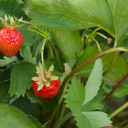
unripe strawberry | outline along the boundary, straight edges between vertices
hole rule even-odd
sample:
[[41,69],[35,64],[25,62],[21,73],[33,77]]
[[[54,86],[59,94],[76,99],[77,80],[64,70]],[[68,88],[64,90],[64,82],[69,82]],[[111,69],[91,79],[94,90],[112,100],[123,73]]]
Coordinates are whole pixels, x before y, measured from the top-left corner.
[[23,36],[16,28],[20,27],[16,24],[18,24],[18,20],[19,19],[15,18],[16,21],[15,22],[13,17],[8,17],[10,18],[5,17],[6,20],[5,20],[1,18],[0,19],[2,21],[4,28],[0,30],[0,51],[6,56],[12,56],[16,55],[16,54],[19,50],[23,42]]

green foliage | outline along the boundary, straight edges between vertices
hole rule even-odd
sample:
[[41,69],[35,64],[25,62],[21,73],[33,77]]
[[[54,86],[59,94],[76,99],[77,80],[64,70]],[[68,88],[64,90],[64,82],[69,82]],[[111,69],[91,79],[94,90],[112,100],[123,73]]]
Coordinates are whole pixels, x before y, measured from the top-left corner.
[[22,9],[24,6],[24,4],[19,0],[0,0],[0,6],[1,10],[0,17],[4,17],[5,14],[12,16],[14,15],[15,16],[19,18],[24,17],[22,16],[26,16],[25,15]]
[[65,59],[68,64],[71,68],[73,67],[78,57],[77,58],[77,54],[79,56],[82,50],[82,43],[79,33],[75,31],[71,31],[57,30],[59,31],[54,31],[53,30],[52,35],[55,41],[59,47],[64,56]]
[[70,66],[66,63],[64,64],[65,68],[65,71],[62,75],[61,79],[60,77],[60,83],[62,84],[67,75],[71,72],[71,70]]
[[[118,56],[118,57],[115,64],[113,68],[104,78],[105,83],[108,85],[114,85],[119,81],[123,78],[122,77],[126,75],[127,74],[127,70],[128,70],[127,64],[125,60],[122,56]],[[99,53],[99,51],[96,45],[91,45],[93,46],[88,46],[84,51],[80,57],[77,64],[76,63],[76,67],[86,60],[93,57]],[[101,57],[103,64],[104,72],[109,67],[114,55],[114,53],[112,53],[107,55],[106,55],[102,57]],[[78,72],[78,73],[84,71],[85,73],[85,70],[88,74],[89,69],[91,72],[91,68],[92,69],[94,65],[94,61],[91,62],[82,67]],[[109,47],[104,45],[101,45],[102,52],[103,51],[105,51],[109,49]],[[80,73],[79,75],[81,75]],[[83,74],[82,75],[83,77]]]
[[0,67],[3,67],[11,63],[18,61],[17,57],[16,56],[8,57],[4,56],[3,58],[5,59],[0,59]]
[[10,98],[11,100],[9,93],[8,95],[9,86],[9,82],[2,82],[4,83],[0,84],[0,104],[8,104],[10,102]]
[[25,62],[29,62],[33,64],[36,64],[36,58],[34,57],[32,57],[32,52],[31,54],[30,47],[28,46],[26,47],[21,47],[20,52],[21,50],[21,55],[24,59],[21,61]]
[[101,59],[97,59],[91,73],[85,86],[85,96],[83,104],[85,104],[94,98],[97,94],[99,89],[102,82],[103,75],[102,77],[103,71],[102,60]]
[[[77,121],[77,125],[81,128],[85,127],[92,128],[106,126],[111,126],[111,122],[112,123],[109,118],[108,118],[106,113],[102,112],[90,112],[90,110],[99,108],[103,107],[100,100],[96,100],[99,99],[99,95],[97,95],[97,93],[101,84],[102,78],[103,68],[101,59],[97,59],[94,66],[89,78],[86,84],[85,89],[82,83],[81,84],[79,80],[74,79],[71,81],[71,85],[69,85],[69,89],[67,89],[67,94],[65,95],[66,99],[66,107],[70,108],[76,121]],[[97,103],[98,102],[100,103]],[[92,106],[89,106],[90,105]]]
[[97,126],[97,128],[105,126],[112,126],[110,124],[112,123],[108,117],[109,116],[105,113],[103,112],[93,111],[91,112],[82,112],[82,114],[86,116],[90,122],[91,123],[91,127],[89,128],[96,128]]
[[35,120],[34,122],[30,122],[32,121],[22,112],[16,108],[11,106],[5,105],[0,105],[0,110],[3,110],[1,111],[0,112],[0,127],[5,128],[9,128],[11,127],[15,128],[41,128],[41,125],[40,127],[37,125],[38,126],[34,125],[37,123],[34,123],[38,121]]
[[32,64],[27,62],[23,62],[23,63],[15,65],[12,70],[11,75],[11,80],[9,92],[10,92],[12,97],[14,94],[18,97],[21,95],[24,96],[26,92],[26,89],[30,89],[31,87],[31,79],[35,74],[36,73],[35,66]]

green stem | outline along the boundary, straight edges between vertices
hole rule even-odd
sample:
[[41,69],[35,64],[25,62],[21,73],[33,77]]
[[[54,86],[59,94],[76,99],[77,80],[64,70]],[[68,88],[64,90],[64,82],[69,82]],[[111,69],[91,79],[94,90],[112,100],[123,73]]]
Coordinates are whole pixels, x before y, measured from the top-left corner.
[[126,103],[116,110],[111,114],[109,116],[110,120],[112,118],[123,110],[128,107],[128,102],[126,102]]
[[128,73],[115,87],[113,89],[105,98],[103,101],[104,101],[104,104],[112,95],[121,85],[128,77]]
[[48,37],[47,33],[46,33],[40,29],[36,26],[32,24],[31,24],[28,22],[23,20],[19,20],[19,22],[25,23],[29,25],[37,30],[47,37]]
[[45,38],[47,37],[43,34],[35,30],[31,29],[28,28],[28,30],[36,33],[40,35]]
[[99,44],[95,38],[93,37],[91,37],[95,42],[96,43],[98,48],[101,53],[102,51]]
[[41,51],[42,63],[44,75],[44,77],[46,77],[44,64],[44,48],[46,41],[46,39],[45,39],[42,46]]
[[54,52],[54,54],[56,58],[59,70],[62,72],[61,64],[59,58],[58,54],[55,47],[54,46],[51,40],[49,38],[48,43],[49,41],[50,45],[52,48]]
[[71,112],[69,113],[62,118],[55,124],[53,128],[57,128],[65,121],[72,117],[72,113]]
[[124,121],[117,125],[115,126],[120,127],[121,127],[125,125],[126,124],[128,124],[128,119]]
[[105,76],[107,73],[111,71],[115,64],[118,56],[119,54],[119,52],[115,52],[115,54],[111,63],[107,70],[105,71],[103,75]]

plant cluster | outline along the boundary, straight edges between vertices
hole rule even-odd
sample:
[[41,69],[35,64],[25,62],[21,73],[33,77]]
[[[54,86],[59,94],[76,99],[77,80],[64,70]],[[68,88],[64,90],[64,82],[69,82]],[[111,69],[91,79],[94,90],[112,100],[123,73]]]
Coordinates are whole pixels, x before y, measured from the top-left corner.
[[[0,17],[1,24],[0,29],[0,105],[0,128],[51,128],[72,128],[76,127],[83,128],[128,128],[128,123],[127,116],[123,120],[118,117],[119,113],[128,107],[127,94],[128,96],[128,86],[127,82],[128,74],[127,75],[128,68],[127,64],[128,60],[128,37],[128,9],[127,7],[128,1],[122,0],[105,0],[58,0],[0,0],[0,6],[1,10]],[[112,100],[122,103],[114,112],[110,104],[113,104]]]

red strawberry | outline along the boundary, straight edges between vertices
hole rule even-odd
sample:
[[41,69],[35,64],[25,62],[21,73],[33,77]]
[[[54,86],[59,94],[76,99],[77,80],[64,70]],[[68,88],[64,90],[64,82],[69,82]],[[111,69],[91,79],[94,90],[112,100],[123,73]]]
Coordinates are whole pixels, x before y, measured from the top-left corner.
[[37,96],[38,95],[39,97],[46,98],[52,98],[59,92],[60,86],[60,82],[57,76],[55,76],[51,73],[54,67],[53,68],[53,64],[45,74],[45,77],[44,74],[43,69],[41,64],[40,63],[38,68],[37,66],[37,74],[39,74],[32,78],[33,82],[32,80],[32,86],[33,90]]
[[6,16],[5,19],[7,20],[5,20],[1,18],[0,18],[4,26],[4,28],[0,30],[0,51],[6,56],[12,56],[16,55],[16,54],[19,50],[23,42],[23,35],[17,30],[15,29],[19,27],[17,24],[18,24],[18,20],[17,18],[15,22],[14,19],[11,17],[7,18]]
[[40,86],[36,83],[40,81],[32,81],[32,86],[34,92],[36,92],[34,93],[40,97],[45,98],[53,98],[58,92],[60,88],[60,83],[59,79],[51,81],[50,82],[50,86],[48,87],[47,88],[45,84],[42,88],[42,90],[41,88],[38,92],[38,87]]

